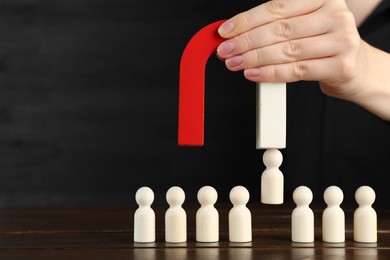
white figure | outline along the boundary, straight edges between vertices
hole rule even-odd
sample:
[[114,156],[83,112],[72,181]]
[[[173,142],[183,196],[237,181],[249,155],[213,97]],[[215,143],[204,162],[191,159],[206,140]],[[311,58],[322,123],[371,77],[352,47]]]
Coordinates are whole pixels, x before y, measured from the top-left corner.
[[342,204],[343,198],[343,192],[339,187],[335,186],[330,186],[325,190],[324,195],[324,200],[328,207],[324,211],[322,217],[322,237],[324,242],[336,243],[340,243],[345,242],[345,218],[344,211],[340,207],[341,202]]
[[231,203],[233,204],[233,208],[229,212],[229,217],[228,215],[229,223],[229,242],[248,242],[252,241],[252,223],[251,212],[246,206],[249,200],[250,195],[248,191],[245,187],[241,186],[236,186],[231,190],[229,195]]
[[185,199],[185,195],[184,191],[180,187],[174,186],[169,189],[166,194],[166,200],[170,206],[165,214],[165,241],[172,243],[179,243],[186,242],[187,238],[187,219],[185,210],[182,207],[182,203],[183,205]]
[[218,197],[217,192],[213,187],[209,186],[203,186],[198,192],[197,196],[198,200],[201,205],[196,214],[196,241],[201,242],[217,242],[219,239],[219,214],[217,210],[214,206],[216,202]]
[[138,189],[135,197],[136,201],[139,206],[134,215],[134,242],[144,243],[155,242],[155,214],[151,206],[154,200],[154,194],[152,190],[148,187],[142,187]]
[[261,202],[265,204],[282,204],[283,202],[284,177],[282,173],[279,169],[280,165],[281,165],[283,160],[283,156],[281,152],[277,149],[269,149],[264,152],[263,157],[263,161],[266,167],[266,168],[262,174],[261,179]]
[[358,242],[369,243],[373,243],[377,242],[377,216],[376,212],[372,207],[376,197],[375,192],[371,187],[367,186],[362,186],[356,190],[355,195],[356,202],[360,205],[355,211],[354,214],[354,241]]
[[309,204],[312,202],[313,196],[312,192],[308,187],[304,186],[299,186],[294,190],[293,195],[293,199],[297,207],[293,210],[291,218],[292,229],[291,227],[292,240],[293,242],[308,243],[314,242],[314,215],[313,211],[309,208]]

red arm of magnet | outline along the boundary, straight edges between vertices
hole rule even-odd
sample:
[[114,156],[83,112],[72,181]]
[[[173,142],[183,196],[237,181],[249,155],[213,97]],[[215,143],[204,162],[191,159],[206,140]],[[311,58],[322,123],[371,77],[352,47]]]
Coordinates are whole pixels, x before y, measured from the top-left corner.
[[217,47],[224,39],[218,35],[217,31],[219,27],[225,20],[221,20],[208,25],[195,34],[188,43],[182,55],[180,66],[179,99],[178,139],[178,144],[182,146],[203,146],[204,142],[204,103],[205,81],[205,70],[206,64],[209,58],[215,51]]

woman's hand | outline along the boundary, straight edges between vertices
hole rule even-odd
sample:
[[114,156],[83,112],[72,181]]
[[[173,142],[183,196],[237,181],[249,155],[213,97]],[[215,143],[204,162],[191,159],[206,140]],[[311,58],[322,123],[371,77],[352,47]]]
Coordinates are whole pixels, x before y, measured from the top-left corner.
[[352,95],[356,92],[354,81],[358,80],[360,73],[366,69],[366,61],[364,45],[358,33],[353,15],[349,10],[345,2],[341,0],[273,0],[235,16],[223,24],[219,29],[220,36],[228,39],[217,48],[217,55],[225,61],[227,68],[233,71],[244,70],[245,77],[249,80],[259,82],[291,82],[301,80],[315,80],[321,82],[322,90],[328,95],[340,97]]
[[217,50],[217,55],[224,60],[227,68],[232,71],[244,70],[245,77],[249,80],[257,82],[292,82],[302,80],[308,80],[319,81],[322,91],[327,95],[355,102],[385,119],[390,120],[390,77],[387,71],[390,65],[390,55],[370,46],[360,38],[353,15],[349,10],[344,0],[272,0],[233,17],[220,26],[218,33],[227,40],[220,44]]

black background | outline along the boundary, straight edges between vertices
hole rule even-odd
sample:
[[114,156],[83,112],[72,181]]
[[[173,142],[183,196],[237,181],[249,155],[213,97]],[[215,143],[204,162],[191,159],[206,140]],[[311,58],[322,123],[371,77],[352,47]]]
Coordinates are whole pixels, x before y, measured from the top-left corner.
[[[206,75],[206,113],[205,146],[201,148],[177,147],[178,74],[181,54],[188,40],[202,27],[212,22],[229,17],[260,3],[255,1],[203,0],[136,1],[130,0],[0,0],[0,205],[82,205],[134,203],[134,194],[140,186],[149,186],[155,191],[156,201],[163,202],[168,188],[176,184],[184,188],[188,201],[196,201],[196,193],[202,185],[212,185],[218,190],[220,201],[227,201],[230,189],[236,185],[245,185],[249,190],[253,201],[259,201],[260,175],[264,168],[261,158],[263,152],[255,149],[255,84],[245,80],[241,72],[231,74],[215,56],[209,60]],[[318,180],[308,158],[306,175],[313,175],[313,179],[295,178],[293,173],[286,171],[286,199],[290,200],[292,189],[301,184],[311,185],[318,202],[325,184],[316,184]],[[284,153],[310,154],[316,145],[311,140],[290,140]],[[294,169],[293,157],[285,156],[285,164]],[[318,87],[305,90],[319,94]],[[350,201],[353,197],[352,191],[346,194]],[[315,109],[305,114],[317,114]],[[294,117],[306,116],[294,113]],[[301,146],[301,142],[306,142],[306,147]]]
[[[177,135],[178,77],[181,54],[190,37],[205,25],[246,9],[251,1],[199,1],[67,0],[48,1],[40,0],[1,0],[0,13],[1,34],[0,53],[0,205],[13,205],[123,203],[132,202],[135,191],[139,186],[148,185],[156,191],[156,200],[163,200],[165,191],[172,185],[181,185],[187,193],[187,200],[195,200],[195,194],[202,185],[208,184],[217,187],[222,199],[234,185],[258,182],[261,153],[254,151],[253,84],[245,81],[240,72],[236,75],[228,72],[217,58],[211,58],[207,71],[206,147],[202,148],[179,148],[176,144]],[[229,154],[223,157],[218,154],[220,147],[229,150]],[[220,165],[228,166],[230,172],[222,172]]]

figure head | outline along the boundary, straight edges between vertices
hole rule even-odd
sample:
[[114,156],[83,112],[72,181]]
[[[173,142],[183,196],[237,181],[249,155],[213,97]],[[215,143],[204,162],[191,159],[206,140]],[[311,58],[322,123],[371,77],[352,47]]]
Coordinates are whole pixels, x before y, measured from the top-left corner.
[[216,203],[218,196],[217,192],[213,187],[209,186],[204,186],[198,191],[197,196],[198,200],[201,205],[212,205]]
[[335,186],[331,186],[327,188],[324,193],[324,200],[325,202],[328,206],[339,205],[342,203],[343,199],[343,193],[341,189],[339,187]]
[[281,152],[277,149],[269,149],[265,151],[263,155],[263,162],[264,164],[267,168],[278,167],[282,164],[283,160],[283,156]]
[[248,191],[245,187],[241,186],[236,186],[230,191],[229,198],[233,205],[245,205],[248,203],[249,199],[250,196]]
[[167,191],[166,196],[167,203],[172,207],[175,206],[180,206],[184,203],[185,199],[185,194],[182,188],[181,188],[177,186],[173,186]]
[[137,190],[135,198],[138,205],[141,206],[149,206],[153,203],[154,199],[154,194],[152,190],[148,187],[142,187]]
[[374,202],[376,198],[376,196],[375,192],[371,187],[367,186],[362,186],[358,188],[355,193],[355,199],[359,206],[370,205],[372,205]]
[[300,186],[296,188],[293,193],[293,199],[296,205],[300,206],[305,205],[309,205],[312,201],[313,197],[313,193],[312,192],[308,187],[304,186]]

